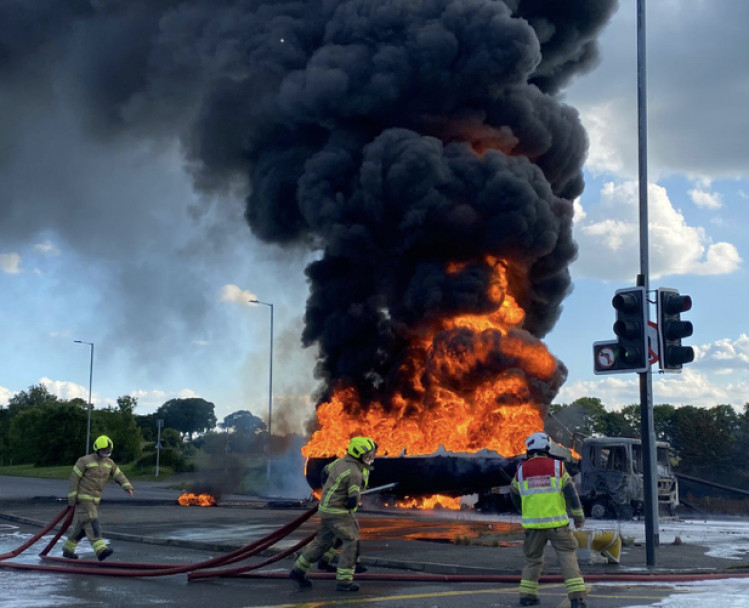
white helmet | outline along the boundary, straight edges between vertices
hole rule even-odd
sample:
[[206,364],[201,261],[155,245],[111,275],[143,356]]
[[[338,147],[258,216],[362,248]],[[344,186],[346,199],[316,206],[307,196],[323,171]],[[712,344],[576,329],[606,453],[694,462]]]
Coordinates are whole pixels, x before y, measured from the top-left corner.
[[548,452],[551,447],[550,439],[547,433],[543,432],[537,432],[530,435],[525,442],[528,452],[533,451],[543,451]]

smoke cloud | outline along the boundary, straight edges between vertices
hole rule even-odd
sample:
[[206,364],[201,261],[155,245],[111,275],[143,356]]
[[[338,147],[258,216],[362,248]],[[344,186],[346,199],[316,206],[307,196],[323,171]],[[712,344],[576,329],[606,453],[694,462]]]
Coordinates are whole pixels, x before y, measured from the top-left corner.
[[[224,192],[239,182],[248,188],[245,217],[257,238],[284,246],[305,245],[317,254],[306,270],[310,288],[302,340],[319,351],[317,374],[323,381],[323,398],[338,380],[355,386],[366,399],[390,391],[401,381],[398,370],[413,337],[433,319],[456,314],[482,314],[497,308],[487,295],[491,272],[483,261],[487,255],[507,261],[511,292],[527,314],[523,330],[540,339],[553,327],[570,287],[569,265],[577,254],[571,234],[572,202],[583,190],[582,166],[588,143],[576,111],[559,100],[566,83],[596,64],[596,37],[616,7],[616,0],[549,2],[542,0],[159,0],[3,1],[0,5],[0,76],[11,96],[21,100],[30,87],[68,99],[97,141],[145,138],[153,142],[178,137],[196,188],[203,192]],[[0,223],[14,216],[14,201],[0,197]],[[466,264],[460,272],[447,273],[450,261]],[[554,393],[563,377],[543,391]]]

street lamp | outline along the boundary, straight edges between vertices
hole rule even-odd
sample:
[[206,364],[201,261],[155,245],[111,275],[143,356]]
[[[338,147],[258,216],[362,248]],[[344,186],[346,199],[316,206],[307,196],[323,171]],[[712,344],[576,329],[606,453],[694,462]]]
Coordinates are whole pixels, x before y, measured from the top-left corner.
[[92,401],[91,403],[92,388],[93,362],[94,354],[94,343],[78,340],[74,340],[75,343],[85,344],[90,346],[90,363],[89,386],[89,392],[88,405],[87,420],[86,443],[86,449],[85,453],[87,456],[90,452],[90,442],[91,420]]
[[251,303],[264,305],[270,307],[270,344],[269,367],[269,385],[268,408],[268,445],[266,477],[268,483],[270,483],[271,475],[271,460],[270,443],[272,435],[272,406],[273,384],[273,335],[274,305],[271,303],[252,299],[248,301]]

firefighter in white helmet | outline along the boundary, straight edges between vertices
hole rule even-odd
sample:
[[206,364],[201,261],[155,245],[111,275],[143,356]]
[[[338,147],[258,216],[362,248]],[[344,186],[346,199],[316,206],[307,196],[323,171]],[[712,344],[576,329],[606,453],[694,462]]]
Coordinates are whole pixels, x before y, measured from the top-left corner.
[[550,541],[556,552],[569,598],[571,608],[585,608],[586,589],[576,556],[577,542],[569,527],[568,506],[576,527],[581,528],[585,521],[582,507],[573,482],[561,461],[550,457],[551,442],[546,432],[535,432],[526,439],[527,459],[519,464],[511,485],[512,500],[522,513],[522,525],[525,529],[524,551],[525,561],[520,584],[520,606],[530,606],[539,604],[538,592],[539,580],[542,569],[546,544]]
[[70,559],[79,559],[75,552],[79,540],[86,536],[91,544],[100,562],[113,553],[103,540],[98,517],[98,506],[104,488],[111,477],[132,497],[134,493],[134,487],[110,457],[113,447],[113,442],[107,435],[101,435],[94,442],[93,447],[94,453],[80,458],[76,462],[71,473],[68,497],[68,504],[76,507],[72,530],[63,547],[63,557]]
[[327,478],[324,482],[318,509],[320,525],[317,535],[308,548],[304,550],[294,564],[288,576],[302,588],[311,586],[311,582],[305,576],[316,562],[340,540],[341,551],[336,571],[337,591],[358,591],[359,587],[353,580],[359,549],[359,526],[355,516],[361,493],[376,455],[377,445],[373,439],[366,437],[355,437],[350,440],[345,456],[334,461],[326,467]]

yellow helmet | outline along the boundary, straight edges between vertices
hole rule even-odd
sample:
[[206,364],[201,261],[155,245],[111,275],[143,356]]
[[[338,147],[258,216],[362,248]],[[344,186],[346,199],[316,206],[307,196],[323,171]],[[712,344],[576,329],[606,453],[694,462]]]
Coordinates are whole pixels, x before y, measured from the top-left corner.
[[358,436],[351,439],[347,449],[347,453],[352,456],[359,459],[365,454],[369,452],[377,449],[377,445],[375,441],[367,437],[362,437]]
[[113,450],[113,442],[109,437],[105,435],[101,435],[94,441],[93,446],[94,451],[105,449]]

